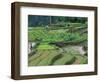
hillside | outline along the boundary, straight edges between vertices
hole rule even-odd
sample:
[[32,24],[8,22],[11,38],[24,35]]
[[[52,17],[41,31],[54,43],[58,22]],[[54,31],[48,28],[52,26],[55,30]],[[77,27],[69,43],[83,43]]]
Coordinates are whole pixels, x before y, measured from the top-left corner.
[[[64,20],[63,22],[52,23],[48,25],[37,25],[33,27],[29,27],[28,32],[28,41],[31,46],[29,47],[30,51],[30,53],[28,55],[28,65],[31,66],[40,66],[57,65],[62,65],[79,64],[86,64],[88,63],[87,44],[87,32],[88,34],[86,19],[84,23],[82,22],[78,22],[78,19],[77,22],[73,23],[72,19],[70,17],[70,22],[65,23],[64,21],[65,21],[64,18],[61,20]],[[33,45],[32,47],[32,43],[35,43],[34,47]],[[54,19],[53,21],[55,21]]]

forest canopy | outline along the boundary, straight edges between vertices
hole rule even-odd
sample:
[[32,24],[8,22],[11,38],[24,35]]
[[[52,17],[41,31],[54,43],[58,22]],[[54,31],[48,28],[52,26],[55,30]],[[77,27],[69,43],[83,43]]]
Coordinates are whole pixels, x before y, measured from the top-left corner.
[[32,15],[28,15],[28,27],[32,27],[43,26],[55,24],[63,24],[63,25],[67,23],[86,23],[87,22],[87,18],[85,17],[70,17],[66,16],[68,17],[64,16],[46,16]]

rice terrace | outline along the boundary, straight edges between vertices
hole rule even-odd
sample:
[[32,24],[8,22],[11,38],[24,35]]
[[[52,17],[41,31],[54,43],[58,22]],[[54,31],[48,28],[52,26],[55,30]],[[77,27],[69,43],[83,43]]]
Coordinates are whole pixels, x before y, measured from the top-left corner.
[[88,19],[85,17],[77,17],[61,16],[57,16],[33,15],[28,15],[28,66],[44,66],[61,65],[70,65],[83,64],[87,64],[88,62],[88,55],[87,53],[88,49],[87,45],[88,39]]

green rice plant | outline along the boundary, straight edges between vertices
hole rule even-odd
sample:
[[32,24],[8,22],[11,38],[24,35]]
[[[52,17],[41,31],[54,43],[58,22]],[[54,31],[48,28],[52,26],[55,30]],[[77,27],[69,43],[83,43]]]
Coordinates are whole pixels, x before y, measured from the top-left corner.
[[45,50],[50,49],[55,49],[55,46],[47,44],[40,44],[37,48],[37,50],[41,50],[40,49],[44,50],[45,48]]
[[76,59],[79,63],[80,64],[87,64],[88,62],[87,56],[82,56],[79,54],[74,54],[74,55]]
[[76,27],[80,27],[84,24],[80,23],[69,23],[67,24],[66,25],[70,24],[69,25],[74,28]]
[[46,59],[40,60],[42,61],[37,64],[39,66],[46,66],[51,65],[52,62],[55,57],[58,57],[62,54],[59,54],[59,51],[55,50],[54,50],[50,53],[49,53],[48,57],[44,58]]
[[42,60],[46,58],[44,57],[47,57],[50,52],[49,52],[45,50],[46,51],[44,51],[40,54],[41,55],[37,57],[32,59],[31,62],[28,63],[29,66],[35,66]]
[[86,56],[82,56],[84,57],[80,57],[78,58],[80,62],[80,64],[87,64],[88,62],[88,60]]
[[28,56],[28,62],[30,62],[34,60],[40,56],[41,56],[41,53],[43,53],[43,50],[39,51],[37,51],[36,54],[31,55],[33,56]]
[[67,55],[63,55],[63,57],[57,60],[52,64],[54,65],[66,65],[71,64],[75,61],[75,57],[74,56],[70,54],[65,54]]
[[87,39],[87,34],[80,35],[80,33],[78,33],[74,32],[76,33],[72,32],[74,33],[67,32],[62,29],[54,30],[47,31],[46,29],[35,29],[35,28],[31,30],[28,32],[28,40],[31,41],[36,41],[40,40],[42,42],[46,42],[50,43],[51,42],[57,42],[66,41],[70,41],[74,42],[81,41],[85,39]]

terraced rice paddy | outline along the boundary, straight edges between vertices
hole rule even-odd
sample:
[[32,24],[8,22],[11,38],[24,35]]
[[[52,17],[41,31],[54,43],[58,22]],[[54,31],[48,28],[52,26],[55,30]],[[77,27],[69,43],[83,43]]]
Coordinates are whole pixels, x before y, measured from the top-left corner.
[[[87,37],[88,39],[87,34],[88,30],[87,29],[87,23],[64,23],[64,25],[60,24],[62,25],[49,25],[48,27],[41,25],[42,26],[33,27],[29,27],[28,32],[28,41],[31,46],[27,48],[29,49],[28,59],[28,66],[43,66],[60,65],[70,65],[83,64],[87,64],[88,62],[88,57],[87,50],[88,52],[87,41]],[[32,43],[34,44],[32,47]]]
[[67,46],[69,47],[65,47],[62,51],[62,49],[42,49],[37,51],[34,55],[30,56],[29,57],[28,65],[31,66],[41,66],[56,65],[63,65],[78,64],[86,64],[87,62],[87,56],[84,56],[82,53],[84,52],[81,53],[79,48],[81,47],[79,46],[73,46],[73,48],[72,50],[72,46]]

